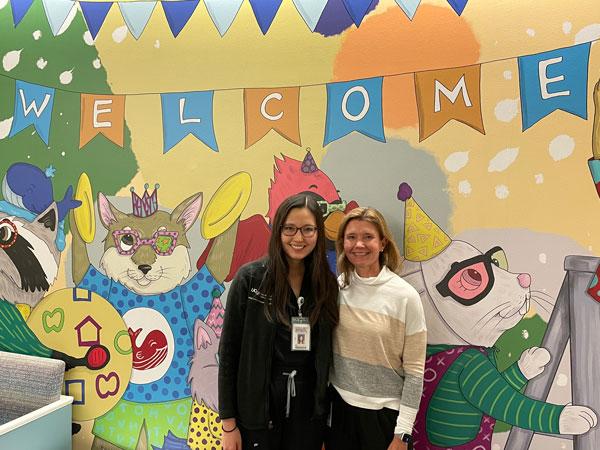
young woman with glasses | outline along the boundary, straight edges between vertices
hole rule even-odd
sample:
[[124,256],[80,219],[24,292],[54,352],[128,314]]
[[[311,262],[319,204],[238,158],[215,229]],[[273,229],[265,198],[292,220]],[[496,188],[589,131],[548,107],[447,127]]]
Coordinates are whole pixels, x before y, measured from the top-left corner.
[[395,273],[400,267],[399,252],[382,214],[372,208],[356,208],[349,212],[340,225],[336,246],[338,256],[340,321],[333,338],[333,363],[330,380],[333,386],[333,401],[330,433],[326,450],[405,450],[412,447],[412,430],[422,394],[426,344],[426,325],[420,297],[416,290]]
[[331,352],[331,333],[338,321],[337,296],[337,283],[327,264],[324,226],[320,207],[310,195],[299,194],[284,200],[277,211],[273,222],[267,257],[241,267],[233,281],[227,298],[224,326],[219,347],[219,411],[222,422],[224,450],[258,449],[273,450],[321,450],[325,420],[329,408],[325,400]]

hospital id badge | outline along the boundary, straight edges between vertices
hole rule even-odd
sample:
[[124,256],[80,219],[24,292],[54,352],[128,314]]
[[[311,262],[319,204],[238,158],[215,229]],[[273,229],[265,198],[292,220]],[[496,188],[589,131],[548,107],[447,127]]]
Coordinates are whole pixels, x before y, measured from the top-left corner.
[[292,331],[291,342],[291,351],[310,351],[311,347],[311,337],[310,333],[311,331],[310,322],[308,318],[300,316],[301,317],[295,316],[291,318]]

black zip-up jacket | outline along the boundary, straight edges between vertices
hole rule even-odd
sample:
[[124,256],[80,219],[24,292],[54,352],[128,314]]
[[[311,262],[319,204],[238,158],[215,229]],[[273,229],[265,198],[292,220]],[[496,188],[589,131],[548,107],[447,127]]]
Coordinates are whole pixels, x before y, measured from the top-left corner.
[[[248,264],[240,268],[230,287],[226,305],[224,324],[220,340],[219,353],[219,374],[218,378],[219,412],[221,419],[236,418],[237,422],[246,428],[255,430],[268,428],[269,417],[268,396],[276,325],[266,318],[264,308],[269,299],[261,290],[261,284],[267,269],[263,260],[259,260]],[[322,316],[317,322],[318,331],[312,343],[315,349],[316,381],[314,395],[314,418],[323,417],[328,411],[326,390],[331,356],[331,326]]]

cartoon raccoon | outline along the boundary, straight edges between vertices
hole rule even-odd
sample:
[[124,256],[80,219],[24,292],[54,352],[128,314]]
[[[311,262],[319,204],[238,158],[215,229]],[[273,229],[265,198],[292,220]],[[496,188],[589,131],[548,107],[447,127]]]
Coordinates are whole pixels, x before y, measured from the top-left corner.
[[0,212],[0,298],[14,304],[21,304],[35,307],[57,277],[60,254],[54,243],[57,231],[57,205],[53,203],[31,222],[21,218]]

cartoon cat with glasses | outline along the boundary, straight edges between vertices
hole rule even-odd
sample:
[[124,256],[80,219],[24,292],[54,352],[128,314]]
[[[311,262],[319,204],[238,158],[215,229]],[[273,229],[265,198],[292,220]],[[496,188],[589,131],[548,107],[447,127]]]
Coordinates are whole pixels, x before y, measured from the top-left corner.
[[510,272],[506,255],[499,246],[483,253],[467,242],[450,239],[424,212],[412,198],[412,189],[404,183],[400,187],[398,198],[406,203],[404,247],[405,256],[401,276],[419,291],[425,312],[428,336],[427,357],[424,374],[424,392],[415,426],[414,448],[437,450],[451,448],[455,450],[491,449],[491,438],[496,419],[519,427],[546,433],[579,435],[597,425],[597,414],[586,406],[572,405],[556,405],[527,397],[520,392],[528,381],[542,373],[552,355],[544,348],[532,347],[524,351],[517,362],[502,371],[498,369],[494,345],[501,335],[518,324],[528,311],[532,300],[530,274]]
[[210,310],[212,296],[223,291],[222,285],[216,281],[206,266],[202,266],[196,274],[186,281],[191,271],[187,233],[197,219],[202,207],[202,193],[197,193],[184,200],[170,213],[158,209],[157,186],[151,195],[147,190],[141,198],[132,191],[133,214],[127,214],[116,208],[103,193],[99,193],[97,203],[100,220],[107,232],[99,270],[91,265],[85,243],[73,225],[73,280],[77,285],[96,292],[108,300],[123,317],[131,337],[133,365],[131,380],[122,398],[113,409],[103,416],[96,419],[93,430],[95,437],[93,448],[111,449],[116,448],[135,449],[140,438],[140,445],[149,447],[161,445],[163,436],[172,435],[186,439],[192,403],[190,386],[187,381],[189,359],[194,353],[193,341],[194,323],[196,319],[204,320]]

